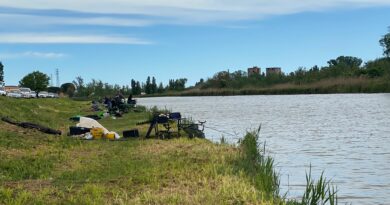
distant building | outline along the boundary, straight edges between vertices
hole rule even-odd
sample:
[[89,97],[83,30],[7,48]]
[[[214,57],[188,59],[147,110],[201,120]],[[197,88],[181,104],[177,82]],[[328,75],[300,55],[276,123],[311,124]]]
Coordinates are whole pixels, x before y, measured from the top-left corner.
[[279,67],[269,67],[271,68],[266,68],[266,73],[267,77],[269,75],[276,74],[280,75],[281,73],[281,68]]
[[9,91],[14,90],[18,90],[19,88],[19,86],[4,86],[4,90],[8,92]]
[[248,68],[248,77],[252,75],[259,75],[261,72],[261,68],[260,68],[256,66],[255,66],[251,68]]

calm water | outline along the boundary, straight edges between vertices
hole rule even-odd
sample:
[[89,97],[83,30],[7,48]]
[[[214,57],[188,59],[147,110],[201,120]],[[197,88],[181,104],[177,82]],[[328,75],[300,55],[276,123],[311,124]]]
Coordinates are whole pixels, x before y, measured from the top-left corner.
[[340,201],[356,204],[390,204],[390,94],[338,94],[336,95],[295,95],[273,96],[242,96],[220,97],[179,97],[143,98],[138,100],[139,104],[147,106],[155,106],[181,112],[186,115],[198,120],[207,120],[205,132],[207,138],[218,142],[223,134],[232,144],[249,129],[257,128],[261,124],[261,139],[266,142],[268,154],[274,157],[281,177],[282,193],[288,192],[287,196],[291,198],[301,197],[305,183],[305,171],[308,171],[311,163],[314,176],[318,177],[324,169],[326,176],[334,181],[338,188]]

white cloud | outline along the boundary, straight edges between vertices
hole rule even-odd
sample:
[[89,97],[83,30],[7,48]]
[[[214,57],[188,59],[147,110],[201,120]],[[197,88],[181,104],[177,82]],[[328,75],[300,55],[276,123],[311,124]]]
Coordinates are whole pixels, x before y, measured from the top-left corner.
[[141,44],[139,45],[146,44],[151,44],[151,42],[135,38],[123,36],[111,35],[95,35],[73,34],[64,34],[42,33],[6,33],[4,34],[0,34],[0,43],[13,43],[36,44]]
[[13,14],[0,14],[0,24],[5,25],[9,24],[16,25],[28,26],[35,25],[33,26],[42,25],[87,25],[110,26],[115,26],[134,27],[138,27],[151,25],[153,23],[149,20],[124,18],[102,17],[67,17],[45,16],[35,15]]
[[173,22],[179,21],[190,22],[205,22],[227,20],[256,19],[271,15],[279,15],[310,11],[315,11],[334,8],[347,8],[377,6],[390,6],[390,0],[81,0],[33,0],[2,0],[0,6],[34,9],[61,9],[85,12],[133,14],[142,14],[151,16],[168,17],[172,18]]
[[63,53],[47,52],[42,52],[30,51],[26,51],[28,52],[10,53],[0,53],[0,58],[20,58],[24,57],[41,58],[51,59],[56,58],[62,58],[67,56],[67,55]]

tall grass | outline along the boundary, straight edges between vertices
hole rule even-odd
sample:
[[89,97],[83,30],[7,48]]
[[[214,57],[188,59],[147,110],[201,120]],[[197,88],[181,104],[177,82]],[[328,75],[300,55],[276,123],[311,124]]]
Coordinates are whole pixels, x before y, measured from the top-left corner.
[[323,175],[323,171],[318,181],[316,182],[312,179],[311,172],[311,165],[310,168],[309,173],[306,173],[306,187],[305,192],[302,198],[302,204],[319,205],[324,205],[328,204],[330,205],[334,205],[338,203],[337,195],[337,191],[333,185],[331,185],[331,181],[326,179]]
[[262,145],[259,141],[259,137],[261,126],[256,131],[248,132],[239,144],[240,152],[240,156],[237,163],[238,167],[244,170],[247,175],[251,178],[252,182],[257,189],[265,194],[266,198],[283,204],[285,203],[291,205],[334,205],[338,204],[337,196],[337,192],[335,188],[331,183],[331,180],[327,180],[322,173],[317,182],[312,178],[311,167],[308,173],[306,173],[306,187],[300,202],[292,200],[284,202],[281,200],[282,196],[280,196],[280,182],[279,175],[274,168],[274,160],[269,156],[265,156],[265,147],[261,150]]
[[239,167],[243,168],[246,174],[247,174],[252,178],[252,182],[256,188],[265,193],[267,198],[278,198],[279,194],[279,183],[280,185],[279,175],[275,172],[274,167],[274,160],[270,157],[265,155],[265,151],[259,149],[260,145],[259,141],[260,127],[257,131],[248,132],[240,143],[239,147],[240,149],[240,157],[238,163]]

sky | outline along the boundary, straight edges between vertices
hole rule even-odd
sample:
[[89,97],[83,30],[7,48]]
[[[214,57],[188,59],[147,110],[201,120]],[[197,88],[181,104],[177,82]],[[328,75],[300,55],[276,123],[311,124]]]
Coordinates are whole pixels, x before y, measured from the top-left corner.
[[199,0],[195,1],[183,0],[112,0],[0,0],[0,60],[5,68],[5,80],[7,85],[17,85],[20,79],[27,74],[36,70],[43,72],[54,78],[53,85],[57,84],[54,70],[59,69],[60,84],[70,82],[80,75],[87,81],[95,79],[113,84],[128,85],[131,79],[145,81],[148,76],[155,76],[158,82],[167,83],[169,79],[186,78],[191,86],[201,78],[207,78],[222,70],[245,70],[249,67],[258,66],[264,71],[266,67],[281,67],[286,74],[300,67],[325,66],[327,61],[342,55],[359,57],[366,61],[382,57],[383,51],[378,42],[381,37],[389,31],[390,21],[390,0],[239,0]]

